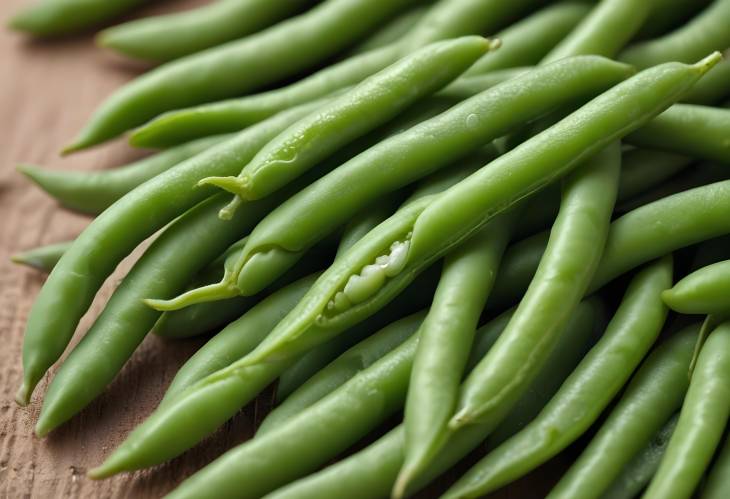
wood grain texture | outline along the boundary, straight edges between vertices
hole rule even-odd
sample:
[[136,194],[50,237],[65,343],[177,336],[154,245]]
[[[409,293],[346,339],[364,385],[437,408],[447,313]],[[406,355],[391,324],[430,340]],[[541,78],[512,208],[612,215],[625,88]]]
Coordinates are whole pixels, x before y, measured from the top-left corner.
[[[150,336],[104,394],[79,415],[42,441],[31,433],[53,368],[39,385],[30,406],[19,408],[12,399],[21,379],[21,351],[23,331],[30,307],[45,278],[37,272],[10,264],[9,257],[14,252],[44,244],[71,239],[83,229],[89,219],[61,209],[14,170],[17,163],[26,162],[51,167],[89,170],[107,168],[138,158],[142,154],[119,142],[60,159],[57,152],[76,134],[95,107],[118,86],[138,74],[141,68],[94,47],[91,34],[49,42],[35,42],[0,28],[0,108],[3,112],[0,154],[0,352],[0,498],[158,498],[185,478],[235,444],[250,438],[256,422],[261,419],[271,397],[268,392],[244,410],[215,435],[171,463],[149,470],[97,482],[85,478],[85,471],[98,464],[125,436],[153,410],[176,370],[204,340],[168,342]],[[134,255],[108,280],[79,328],[75,342],[100,311],[114,287],[134,259]],[[545,491],[545,479],[527,479],[502,497],[541,497]],[[185,0],[158,4],[138,12],[138,16],[194,6],[205,2],[198,0]],[[4,20],[29,0],[6,0],[0,3],[0,19]],[[541,473],[552,483],[556,474],[552,465]],[[421,497],[436,496],[436,489],[421,493]]]

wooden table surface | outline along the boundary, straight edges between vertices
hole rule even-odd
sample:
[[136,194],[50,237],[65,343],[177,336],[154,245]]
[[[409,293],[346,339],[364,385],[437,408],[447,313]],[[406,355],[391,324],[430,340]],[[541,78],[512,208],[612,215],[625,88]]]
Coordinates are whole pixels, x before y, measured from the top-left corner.
[[[48,387],[49,375],[42,379],[29,407],[18,407],[13,396],[21,380],[21,352],[23,331],[32,302],[45,278],[38,272],[11,264],[8,257],[16,251],[74,238],[88,222],[88,218],[65,211],[16,172],[15,165],[22,161],[55,168],[95,170],[122,164],[142,155],[120,142],[63,158],[57,152],[76,134],[95,107],[118,86],[140,72],[140,68],[94,46],[91,34],[50,42],[33,42],[18,34],[0,29],[0,107],[2,118],[0,132],[0,316],[0,498],[149,498],[162,496],[185,477],[222,453],[227,448],[250,437],[263,409],[254,402],[215,435],[171,463],[153,469],[96,482],[85,477],[86,470],[102,461],[127,433],[153,410],[176,370],[203,340],[168,342],[150,336],[104,394],[78,416],[43,440],[36,438],[32,432],[40,406],[40,396]],[[125,262],[117,273],[109,279],[76,333],[87,330],[129,262]],[[176,0],[141,10],[139,16],[193,6],[204,1]],[[0,18],[3,22],[29,0],[5,0],[0,3]],[[505,497],[538,497],[543,494],[531,486],[536,481],[528,481]],[[425,497],[436,495],[430,490],[420,496]]]

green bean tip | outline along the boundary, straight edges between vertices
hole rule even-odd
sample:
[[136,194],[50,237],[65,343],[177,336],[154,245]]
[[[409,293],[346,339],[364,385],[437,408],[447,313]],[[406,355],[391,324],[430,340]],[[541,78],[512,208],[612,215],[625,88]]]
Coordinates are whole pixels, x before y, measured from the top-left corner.
[[710,54],[698,62],[693,66],[700,71],[700,74],[704,74],[708,71],[724,58],[720,51],[715,51]]

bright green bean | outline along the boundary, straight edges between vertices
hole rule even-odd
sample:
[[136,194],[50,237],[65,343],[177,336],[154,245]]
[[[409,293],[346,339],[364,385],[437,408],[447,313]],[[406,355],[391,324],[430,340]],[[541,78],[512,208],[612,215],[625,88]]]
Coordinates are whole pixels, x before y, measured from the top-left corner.
[[121,167],[100,171],[61,171],[44,169],[29,165],[21,165],[17,169],[64,206],[79,212],[95,215],[99,214],[137,186],[219,143],[231,138],[231,135],[206,137],[184,144],[142,159]]
[[403,8],[413,4],[415,0],[396,0],[373,2],[369,0],[326,0],[304,14],[291,18],[253,35],[163,65],[148,72],[117,90],[99,107],[71,145],[64,150],[68,153],[95,145],[110,139],[166,111],[244,94],[294,75],[315,65],[363,37],[374,27]]
[[[620,55],[621,59],[640,68],[644,68],[670,61],[691,62],[714,50],[724,50],[730,46],[730,32],[727,28],[727,21],[730,17],[730,0],[714,0],[712,4],[691,20],[670,33],[659,38],[639,43],[628,48]],[[651,2],[641,2],[647,4]]]
[[8,26],[12,29],[28,33],[35,36],[48,37],[70,34],[109,21],[146,2],[142,0],[38,0],[37,4],[26,8],[13,16],[8,22]]
[[682,104],[677,104],[665,111],[645,126],[626,137],[627,142],[643,147],[661,149],[676,153],[726,164],[730,164],[730,110],[705,106]]
[[662,296],[664,300],[670,308],[683,314],[725,314],[730,313],[730,260],[725,260],[702,268],[693,272],[681,280],[671,289],[664,292]]
[[548,496],[552,499],[581,497],[587,499],[604,497],[604,492],[612,488],[612,483],[624,482],[623,478],[616,481],[624,469],[631,470],[629,464],[651,440],[671,416],[680,408],[689,383],[688,373],[698,329],[696,323],[675,334],[665,343],[659,346],[644,362],[632,379],[625,392],[595,436]]
[[306,114],[318,104],[314,103],[296,108],[267,120],[149,180],[123,197],[93,221],[77,238],[52,271],[33,305],[26,328],[23,351],[24,381],[15,398],[18,403],[26,405],[36,385],[46,371],[61,355],[68,344],[80,319],[87,310],[100,286],[122,260],[139,244],[188,209],[213,194],[213,190],[206,188],[192,189],[200,179],[211,174],[234,174],[241,166],[241,162],[251,157],[269,140],[288,126],[292,121]]
[[121,24],[102,31],[97,37],[97,42],[100,46],[112,49],[130,57],[160,62],[174,59],[231,41],[256,32],[301,11],[315,3],[311,0],[288,0],[284,2],[273,2],[269,0],[218,0],[208,5],[177,13],[145,18]]
[[677,425],[656,473],[643,496],[647,499],[669,498],[689,498],[698,484],[720,441],[730,413],[730,322],[722,324],[710,334],[700,352],[680,414]]
[[701,498],[706,499],[722,499],[727,497],[730,492],[730,438],[726,437],[725,442],[719,454],[716,458],[713,463],[706,482],[702,490]]
[[25,265],[34,268],[43,272],[50,272],[63,255],[73,243],[72,240],[67,242],[55,243],[35,248],[17,253],[11,256],[11,260],[15,263]]
[[502,41],[502,48],[488,57],[484,57],[475,63],[465,74],[472,75],[487,73],[497,70],[523,66],[535,65],[573,29],[590,10],[590,6],[583,3],[568,1],[563,1],[546,7],[499,32],[494,36]]
[[344,145],[379,127],[419,100],[438,90],[457,77],[477,59],[493,47],[493,43],[481,37],[471,36],[431,44],[417,51],[369,78],[341,96],[335,98],[318,110],[294,124],[266,145],[242,170],[238,177],[212,177],[201,180],[201,184],[213,184],[236,195],[226,216],[243,200],[259,199],[272,193],[309,169]]

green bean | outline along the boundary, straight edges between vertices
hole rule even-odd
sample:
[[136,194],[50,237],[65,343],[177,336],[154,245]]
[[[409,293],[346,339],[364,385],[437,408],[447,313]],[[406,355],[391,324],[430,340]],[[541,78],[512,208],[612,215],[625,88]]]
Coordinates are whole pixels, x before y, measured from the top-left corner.
[[386,2],[374,2],[367,0],[326,0],[305,13],[284,21],[253,35],[163,65],[148,72],[116,91],[99,107],[71,145],[65,148],[66,153],[89,147],[113,138],[165,111],[248,93],[310,68],[366,35],[372,28],[401,9],[412,4],[416,0],[394,0]]
[[518,67],[491,71],[487,73],[462,77],[453,82],[437,94],[439,97],[450,98],[457,100],[463,100],[469,98],[506,81],[525,74],[532,68]]
[[131,132],[129,141],[134,147],[166,147],[213,134],[238,131],[293,106],[319,99],[357,83],[397,61],[401,50],[398,45],[391,45],[349,58],[322,69],[305,78],[283,87],[256,94],[166,112]]
[[680,414],[677,425],[656,473],[643,496],[647,499],[671,497],[677,498],[690,497],[700,480],[720,441],[730,413],[730,323],[725,322],[710,334],[700,352]]
[[625,392],[589,444],[550,493],[549,499],[582,497],[586,499],[604,497],[604,492],[612,488],[612,483],[630,482],[624,479],[618,479],[623,470],[630,470],[635,467],[629,464],[661,429],[668,419],[680,408],[689,383],[688,372],[694,346],[697,339],[698,324],[694,324],[675,334],[665,343],[659,346],[644,362],[632,379]]
[[512,217],[504,216],[497,219],[447,256],[433,302],[426,318],[419,330],[419,344],[416,350],[405,409],[404,423],[406,438],[406,457],[393,490],[393,497],[401,497],[412,477],[418,474],[434,458],[445,441],[448,433],[447,425],[458,400],[459,387],[468,358],[479,318],[492,286],[503,253],[509,239]]
[[464,381],[456,411],[449,424],[453,429],[478,421],[485,422],[502,417],[547,359],[568,319],[580,301],[598,264],[609,227],[617,190],[620,167],[620,144],[614,143],[569,177],[565,185],[560,211],[551,232],[547,247],[536,272],[509,325],[496,344]]
[[114,1],[102,0],[39,0],[37,4],[26,8],[18,13],[9,20],[8,25],[12,29],[28,33],[35,36],[48,37],[70,34],[111,20],[144,3],[144,0],[118,0]]
[[256,32],[292,15],[300,12],[314,3],[310,0],[297,0],[282,2],[272,2],[268,0],[219,0],[208,5],[178,13],[150,17],[125,23],[102,31],[97,37],[97,42],[100,46],[112,49],[130,57],[160,62],[174,59],[231,41]]
[[511,68],[519,66],[529,66],[538,64],[550,50],[558,44],[586,15],[591,7],[582,2],[564,1],[546,7],[517,22],[498,33],[495,37],[501,40],[503,45],[498,51],[488,57],[483,57],[468,70],[465,75],[487,74],[492,71]]
[[730,492],[730,438],[726,437],[725,442],[719,454],[712,465],[708,478],[702,490],[702,499],[722,499],[727,497]]
[[141,242],[188,209],[212,194],[212,188],[193,189],[198,180],[210,174],[233,174],[240,168],[241,162],[252,157],[260,147],[285,128],[292,120],[304,115],[318,104],[314,103],[289,111],[264,122],[202,153],[151,179],[129,193],[100,215],[80,234],[52,271],[34,303],[27,323],[23,351],[24,380],[15,400],[22,405],[27,404],[35,386],[46,371],[61,355],[68,344],[81,317],[86,311],[100,286],[122,259]]
[[363,340],[342,354],[308,380],[288,397],[286,401],[269,413],[257,430],[256,439],[274,431],[341,386],[403,343],[417,331],[425,316],[425,312],[421,312],[387,326],[372,336]]
[[670,33],[659,38],[639,43],[628,48],[620,55],[620,59],[638,67],[643,68],[670,61],[691,62],[714,50],[723,50],[730,47],[730,33],[727,28],[727,20],[730,16],[730,0],[715,0],[711,5],[703,10],[700,14]]
[[212,184],[233,193],[236,197],[228,210],[221,216],[228,216],[242,200],[251,200],[265,197],[283,186],[343,146],[390,120],[417,101],[440,89],[470,66],[475,60],[496,45],[482,37],[470,36],[432,44],[417,51],[369,78],[345,94],[335,98],[318,110],[294,124],[266,145],[242,170],[238,177],[210,177],[202,180],[200,184]]
[[671,437],[676,427],[678,416],[677,413],[661,428],[648,445],[635,456],[625,467],[623,471],[603,495],[601,499],[633,499],[646,487],[656,472]]
[[[268,498],[312,498],[320,499],[341,497],[346,492],[354,498],[376,498],[388,496],[393,486],[404,459],[404,427],[400,425],[363,450],[346,458],[331,466],[306,478],[301,479],[265,497]],[[474,426],[457,432],[441,451],[434,462],[407,492],[412,493],[453,465],[481,443],[488,432],[487,428],[480,426]],[[468,366],[474,366],[493,345],[511,317],[512,311],[508,311],[481,327],[477,332]],[[583,302],[578,308],[566,332],[566,336],[575,337],[591,328],[591,315],[592,305]]]
[[730,260],[725,260],[702,268],[693,272],[682,279],[671,289],[665,291],[662,296],[665,302],[670,308],[683,314],[726,314],[730,312]]
[[[297,254],[343,223],[351,216],[378,197],[424,176],[465,156],[521,124],[541,116],[556,106],[590,96],[623,79],[630,70],[609,60],[589,55],[556,62],[499,85],[453,107],[444,113],[383,141],[335,169],[329,174],[306,188],[276,210],[254,229],[240,262],[238,275],[228,281],[222,281],[217,289],[211,288],[197,295],[198,299],[213,300],[236,294],[256,293],[261,274],[271,279],[298,258]],[[187,296],[168,302],[151,302],[152,306],[167,310],[192,303]],[[388,164],[389,168],[373,169],[372,164]]]
[[[602,0],[582,20],[574,30],[546,55],[542,62],[552,62],[565,57],[583,54],[592,54],[613,57],[625,46],[649,18],[652,10],[652,1],[637,2],[633,0]],[[712,51],[708,50],[703,55]]]
[[61,171],[44,169],[29,165],[20,165],[18,170],[64,206],[78,212],[95,215],[99,214],[137,186],[219,143],[231,138],[231,136],[211,136],[184,144],[114,169],[94,172],[84,171]]
[[587,430],[622,387],[655,341],[661,331],[667,315],[667,309],[660,297],[660,292],[672,285],[672,259],[668,257],[641,272],[632,280],[618,309],[603,335],[540,413],[527,427],[489,453],[466,473],[444,494],[444,498],[479,497],[509,483],[548,460],[566,447]]
[[727,50],[725,54],[726,59],[721,63],[715,66],[685,97],[682,101],[693,104],[712,105],[717,104],[726,98],[730,97],[730,63],[727,59]]
[[396,42],[400,40],[417,25],[428,11],[429,5],[417,6],[395,17],[386,24],[377,30],[368,38],[354,48],[351,52],[352,56],[385,46]]
[[[569,171],[586,158],[662,111],[675,100],[719,59],[718,53],[693,66],[670,63],[647,70],[607,91],[553,126],[517,147],[425,204],[414,203],[396,214],[364,238],[330,267],[310,290],[302,301],[248,357],[247,362],[253,364],[275,357],[285,358],[332,337],[342,325],[361,320],[386,303],[424,268],[454,247],[500,212]],[[359,271],[377,261],[378,265],[387,270],[387,279],[378,272],[364,276]],[[583,126],[590,119],[591,127]],[[280,250],[277,256],[287,254]]]
[[682,104],[676,104],[661,114],[645,126],[629,135],[625,140],[637,146],[661,149],[711,161],[715,161],[730,165],[730,110],[705,106]]
[[43,272],[50,272],[58,261],[71,245],[73,241],[62,242],[46,245],[17,253],[11,256],[11,260],[15,263],[25,265],[34,268]]
[[[221,205],[221,196],[214,196],[188,212],[167,229],[144,254],[117,288],[102,313],[65,360],[55,375],[47,391],[36,427],[37,436],[44,436],[77,413],[103,391],[121,369],[159,317],[160,313],[145,306],[141,299],[151,293],[166,295],[180,291],[194,275],[255,224],[264,214],[281,201],[280,195],[248,205],[229,227],[224,223],[210,218]],[[282,195],[291,194],[291,189]]]

